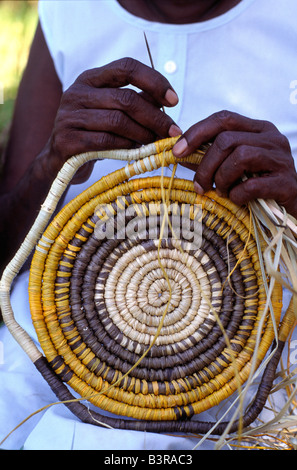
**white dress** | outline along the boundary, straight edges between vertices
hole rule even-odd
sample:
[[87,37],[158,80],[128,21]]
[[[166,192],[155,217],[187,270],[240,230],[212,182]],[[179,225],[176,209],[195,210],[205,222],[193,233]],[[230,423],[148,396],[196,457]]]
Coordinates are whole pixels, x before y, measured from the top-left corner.
[[[80,73],[87,69],[100,66],[122,57],[130,56],[150,65],[144,40],[143,31],[147,35],[156,69],[166,76],[179,96],[179,105],[166,111],[184,131],[193,124],[219,110],[226,109],[257,119],[264,119],[273,122],[289,139],[295,160],[297,160],[297,116],[296,91],[297,69],[296,51],[297,35],[297,6],[295,0],[243,0],[228,12],[218,17],[204,22],[185,25],[176,25],[153,23],[133,16],[120,6],[116,0],[50,1],[43,0],[39,6],[41,25],[64,91],[70,86]],[[198,443],[197,439],[128,431],[103,429],[99,427],[81,423],[62,405],[56,405],[30,418],[5,441],[2,448],[13,449],[105,449],[190,450]],[[44,406],[54,402],[56,398],[25,354],[12,338],[5,327],[0,328],[0,440],[31,413]],[[27,289],[28,283],[28,272],[19,276],[15,283],[12,294],[12,303],[17,321],[37,340],[30,318]],[[116,162],[99,161],[96,165],[90,180],[82,185],[71,186],[67,194],[65,203],[81,192],[87,185],[122,165]],[[179,169],[178,176],[192,178],[193,174],[189,170]],[[204,419],[212,421],[215,416],[215,409],[204,413]],[[213,448],[212,441],[205,441],[200,448]]]

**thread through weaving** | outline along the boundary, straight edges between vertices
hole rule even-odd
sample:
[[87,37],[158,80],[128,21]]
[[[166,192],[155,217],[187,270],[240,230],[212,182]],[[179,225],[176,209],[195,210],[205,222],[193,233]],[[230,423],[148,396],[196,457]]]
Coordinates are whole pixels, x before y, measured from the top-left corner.
[[[136,419],[138,429],[140,420],[146,421],[149,429],[172,429],[170,422],[186,420],[185,429],[192,423],[190,418],[216,405],[237,391],[242,412],[242,384],[251,380],[251,373],[260,368],[277,331],[281,309],[281,288],[276,282],[273,289],[266,290],[257,244],[263,245],[263,240],[253,231],[250,212],[216,196],[213,191],[203,196],[194,194],[192,182],[175,178],[176,163],[171,150],[174,141],[156,143],[156,154],[143,155],[143,159],[103,178],[63,209],[46,229],[37,246],[32,262],[29,291],[33,322],[46,358],[54,373],[78,393],[80,398],[60,401],[55,403],[73,403],[85,400],[116,415],[122,415]],[[157,240],[144,240],[141,244],[131,241],[110,240],[104,245],[95,246],[94,229],[98,220],[105,223],[104,212],[95,209],[101,204],[109,205],[110,211],[119,211],[122,204],[144,214],[154,205],[154,210],[159,207],[159,199],[165,211],[156,215],[161,219]],[[139,320],[127,311],[122,317],[114,308],[124,300],[123,292],[129,291],[130,304],[136,312],[133,301],[144,303],[127,283],[124,261],[134,257],[131,272],[136,280],[145,269],[136,258],[137,253],[149,261],[151,268],[162,273],[163,281],[146,280],[142,291],[149,292],[158,308],[158,314],[154,320],[149,306],[146,313],[139,314],[151,319],[145,330],[133,330]],[[171,201],[178,207],[199,203],[202,207],[203,247],[199,250],[189,250],[189,243],[175,236],[174,213],[167,210]],[[181,318],[176,318],[174,310],[180,288],[173,274],[173,264],[182,267],[178,279],[188,272],[192,281],[183,280],[192,290],[192,308],[185,290],[183,301]],[[151,168],[161,168],[161,177],[133,179],[137,174],[146,172]],[[171,322],[179,326],[188,321],[192,329],[174,332]],[[172,163],[173,167],[171,178],[164,178],[163,169]],[[202,306],[201,314],[190,318],[199,302]],[[163,237],[166,222],[171,232],[169,239]],[[122,290],[118,293],[111,291],[113,280]],[[87,290],[90,281],[94,287],[94,298]],[[115,249],[121,261],[106,252]],[[94,422],[108,425],[94,414]],[[105,267],[103,271],[96,271],[99,264]],[[137,343],[137,338],[143,338],[143,343]],[[191,156],[192,161],[197,161],[197,156]],[[110,343],[112,350],[104,349]],[[105,258],[99,258],[106,250]],[[104,289],[108,295],[103,299]],[[117,205],[117,196],[122,198]],[[173,263],[171,255],[177,258]]]

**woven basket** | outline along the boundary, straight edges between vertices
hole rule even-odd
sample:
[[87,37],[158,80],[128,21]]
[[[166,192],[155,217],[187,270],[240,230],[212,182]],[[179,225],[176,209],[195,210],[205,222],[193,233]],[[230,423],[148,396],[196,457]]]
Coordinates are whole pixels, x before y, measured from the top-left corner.
[[[43,353],[35,353],[32,360],[59,398],[84,422],[118,428],[159,432],[192,432],[222,434],[228,425],[226,421],[218,424],[199,421],[196,415],[220,403],[242,387],[254,370],[258,368],[272,347],[276,350],[267,366],[254,401],[242,418],[242,425],[246,426],[255,420],[264,405],[271,388],[284,342],[292,323],[281,325],[278,346],[274,344],[275,332],[279,328],[282,304],[282,287],[276,282],[267,308],[267,278],[259,258],[259,241],[256,237],[248,208],[238,207],[226,199],[220,198],[212,191],[203,196],[196,195],[191,181],[174,178],[153,177],[137,178],[137,174],[176,163],[171,150],[175,139],[168,139],[141,149],[141,159],[101,179],[65,206],[45,229],[37,244],[30,269],[29,296],[32,318]],[[108,413],[92,412],[82,403],[84,399]],[[199,162],[205,153],[203,149],[190,157],[188,161]],[[238,429],[239,419],[228,429],[231,434]],[[134,159],[136,151],[128,151],[125,158]],[[80,396],[81,400],[75,400],[68,387]],[[91,157],[88,153],[81,159],[80,164]],[[60,176],[64,188],[68,182]],[[261,239],[261,251],[266,243]]]

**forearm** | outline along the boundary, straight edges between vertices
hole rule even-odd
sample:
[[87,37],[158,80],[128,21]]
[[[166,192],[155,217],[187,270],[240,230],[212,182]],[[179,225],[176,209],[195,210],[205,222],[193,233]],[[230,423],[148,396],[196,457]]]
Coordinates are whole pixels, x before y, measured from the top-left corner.
[[0,195],[0,234],[1,252],[0,267],[1,273],[18,249],[32,226],[41,206],[47,195],[54,178],[48,171],[45,171],[45,162],[48,157],[48,151],[46,147],[41,154],[36,158],[18,184],[10,191],[4,194]]

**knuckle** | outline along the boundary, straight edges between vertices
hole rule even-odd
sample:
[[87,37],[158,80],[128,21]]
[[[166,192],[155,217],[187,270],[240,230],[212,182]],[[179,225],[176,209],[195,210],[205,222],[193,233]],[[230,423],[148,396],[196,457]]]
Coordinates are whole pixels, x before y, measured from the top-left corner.
[[89,70],[87,70],[83,71],[80,75],[79,74],[75,81],[74,84],[79,83],[83,83],[88,82],[89,78],[90,72]]
[[108,65],[106,69],[106,74],[105,80],[108,79],[108,82],[113,88],[118,87],[116,88],[122,87],[128,85],[134,81],[139,74],[138,68],[140,63],[136,60],[129,57],[125,57],[115,61]]
[[76,109],[71,112],[72,113],[68,115],[65,120],[65,125],[70,128],[77,129],[85,129],[89,122],[89,115],[87,109]]
[[94,79],[94,75],[98,76],[104,68],[105,67],[97,67],[99,68],[94,68],[88,69],[84,71],[78,76],[73,84],[74,87],[81,86],[79,87],[86,85],[91,87]]
[[[244,170],[248,168],[250,160],[251,155],[251,151],[249,146],[245,145],[241,145],[231,152],[228,156],[222,163],[217,171],[215,175],[215,182],[217,187],[222,190],[228,189],[232,182],[243,176]],[[257,154],[255,157],[257,158]]]
[[119,81],[128,84],[132,82],[133,76],[137,75],[138,71],[139,62],[136,60],[130,57],[125,57],[121,59],[118,60],[116,64],[115,75]]
[[114,147],[115,137],[109,133],[105,132],[99,134],[97,141],[97,145],[99,149],[111,149]]
[[80,95],[81,97],[82,91],[81,86],[79,86],[75,83],[72,85],[63,93],[60,104],[60,107],[75,107],[79,101]]
[[73,95],[73,91],[71,86],[67,91],[64,92],[61,98],[60,104],[60,108],[67,106],[72,103],[73,99],[72,100]]
[[284,147],[290,147],[289,142],[289,141],[285,135],[280,132],[276,125],[269,121],[263,121],[263,131],[266,131],[266,135],[270,141],[275,142]]
[[284,135],[280,133],[278,139],[279,139],[279,143],[281,147],[289,151],[291,151],[290,143],[289,142],[288,138]]
[[114,111],[109,112],[108,117],[109,125],[110,129],[116,130],[120,128],[122,129],[124,125],[125,120],[123,115],[122,112],[116,110],[112,110]]
[[239,145],[236,149],[230,156],[231,161],[233,165],[233,167],[239,166],[240,165],[241,166],[243,170],[248,168],[249,163],[252,161],[258,160],[262,157],[263,151],[260,147],[255,147],[251,148],[251,146],[242,144],[244,145]]
[[231,133],[227,132],[229,131],[223,131],[225,132],[221,132],[217,137],[215,141],[215,144],[216,146],[219,150],[224,152],[230,149],[233,145],[233,141]]
[[268,148],[273,149],[279,149],[284,152],[285,152],[289,155],[291,155],[291,147],[288,139],[286,136],[279,132],[277,128],[272,124],[273,127],[267,130],[266,135],[266,140]]
[[279,132],[277,128],[271,121],[266,120],[262,120],[260,121],[262,125],[262,129],[260,129],[260,132],[274,133],[274,134]]
[[232,126],[234,123],[234,118],[233,113],[227,110],[222,110],[213,114],[213,119],[217,121],[223,128],[227,128],[232,127]]
[[137,93],[132,90],[127,88],[128,89],[124,89],[118,90],[121,92],[116,94],[116,98],[120,105],[123,109],[131,109],[135,106],[137,97]]
[[128,74],[133,73],[137,67],[138,63],[136,60],[130,57],[125,57],[119,60],[119,67],[122,71],[127,73]]

